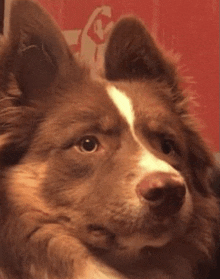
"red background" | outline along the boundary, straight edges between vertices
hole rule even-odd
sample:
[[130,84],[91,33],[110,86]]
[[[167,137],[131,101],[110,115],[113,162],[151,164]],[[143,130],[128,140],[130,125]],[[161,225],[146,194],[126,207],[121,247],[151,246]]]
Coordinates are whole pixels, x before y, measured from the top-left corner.
[[167,1],[153,0],[89,0],[85,1],[73,0],[39,0],[40,3],[51,13],[63,30],[83,29],[89,17],[96,7],[104,5],[109,5],[112,9],[112,20],[115,21],[122,15],[127,14],[133,14],[143,19],[149,28],[167,50],[173,50],[181,55],[181,63],[185,75],[192,76],[195,83],[191,85],[192,90],[197,92],[197,101],[199,106],[193,109],[193,112],[201,119],[204,126],[202,131],[204,136],[210,143],[213,151],[219,152],[219,11],[219,4],[218,0],[171,0]]

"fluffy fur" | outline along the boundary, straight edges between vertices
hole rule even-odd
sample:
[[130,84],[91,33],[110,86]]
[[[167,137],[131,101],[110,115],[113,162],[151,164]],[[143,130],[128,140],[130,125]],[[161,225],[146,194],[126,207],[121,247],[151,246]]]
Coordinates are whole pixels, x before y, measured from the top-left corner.
[[[189,113],[187,93],[183,91],[175,60],[167,55],[155,42],[141,21],[133,17],[122,18],[113,29],[106,48],[104,74],[100,77],[78,62],[71,53],[58,27],[46,12],[35,1],[17,0],[12,3],[9,37],[2,40],[0,52],[0,167],[0,270],[4,279],[171,279],[192,279],[205,278],[212,262],[218,237],[219,213],[217,200],[210,186],[210,174],[215,164],[212,155],[199,133],[195,122]],[[165,172],[168,177],[172,172],[186,188],[185,202],[176,214],[153,212],[147,200],[138,194],[138,185],[147,180],[149,184],[158,172]],[[115,92],[122,96],[125,103],[118,102]],[[129,109],[123,112],[126,102]],[[165,204],[165,209],[169,211],[170,207]]]

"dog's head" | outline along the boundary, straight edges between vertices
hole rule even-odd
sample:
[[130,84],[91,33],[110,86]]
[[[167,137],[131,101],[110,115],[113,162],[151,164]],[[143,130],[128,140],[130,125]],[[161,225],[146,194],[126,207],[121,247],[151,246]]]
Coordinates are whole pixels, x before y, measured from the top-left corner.
[[1,89],[2,95],[0,120],[1,124],[1,167],[5,171],[4,184],[4,201],[2,201],[2,214],[14,214],[19,218],[26,214],[35,214],[47,224],[51,219],[61,227],[63,231],[79,239],[88,246],[111,252],[115,255],[136,254],[146,247],[163,247],[173,242],[180,243],[188,243],[205,254],[209,254],[213,244],[213,234],[217,216],[217,204],[209,185],[208,171],[213,165],[212,156],[201,138],[193,121],[188,112],[188,98],[181,87],[175,61],[164,53],[157,45],[141,21],[133,17],[125,17],[118,22],[113,29],[106,47],[104,74],[100,76],[80,63],[70,51],[59,29],[50,17],[33,1],[20,0],[14,2],[11,12],[9,37],[2,50],[1,61]]

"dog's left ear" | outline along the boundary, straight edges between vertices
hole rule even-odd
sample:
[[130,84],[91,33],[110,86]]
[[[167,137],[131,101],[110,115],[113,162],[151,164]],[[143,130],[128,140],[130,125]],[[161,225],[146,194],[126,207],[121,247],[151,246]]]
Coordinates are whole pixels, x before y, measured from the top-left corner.
[[149,79],[166,80],[171,87],[175,83],[176,75],[176,67],[164,56],[163,52],[159,49],[154,40],[142,22],[134,17],[125,17],[118,21],[113,29],[106,48],[105,57],[105,69],[106,79],[113,80],[127,79],[131,80],[140,79]]

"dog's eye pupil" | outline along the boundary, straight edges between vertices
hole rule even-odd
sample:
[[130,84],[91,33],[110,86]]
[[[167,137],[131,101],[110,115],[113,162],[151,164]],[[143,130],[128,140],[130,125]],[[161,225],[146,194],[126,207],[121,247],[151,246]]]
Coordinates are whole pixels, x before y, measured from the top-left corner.
[[173,144],[171,140],[170,140],[164,139],[166,140],[163,140],[161,144],[162,152],[165,154],[170,154],[173,150]]
[[82,139],[80,143],[80,150],[83,152],[95,152],[97,150],[98,146],[98,140],[94,137],[86,137]]

